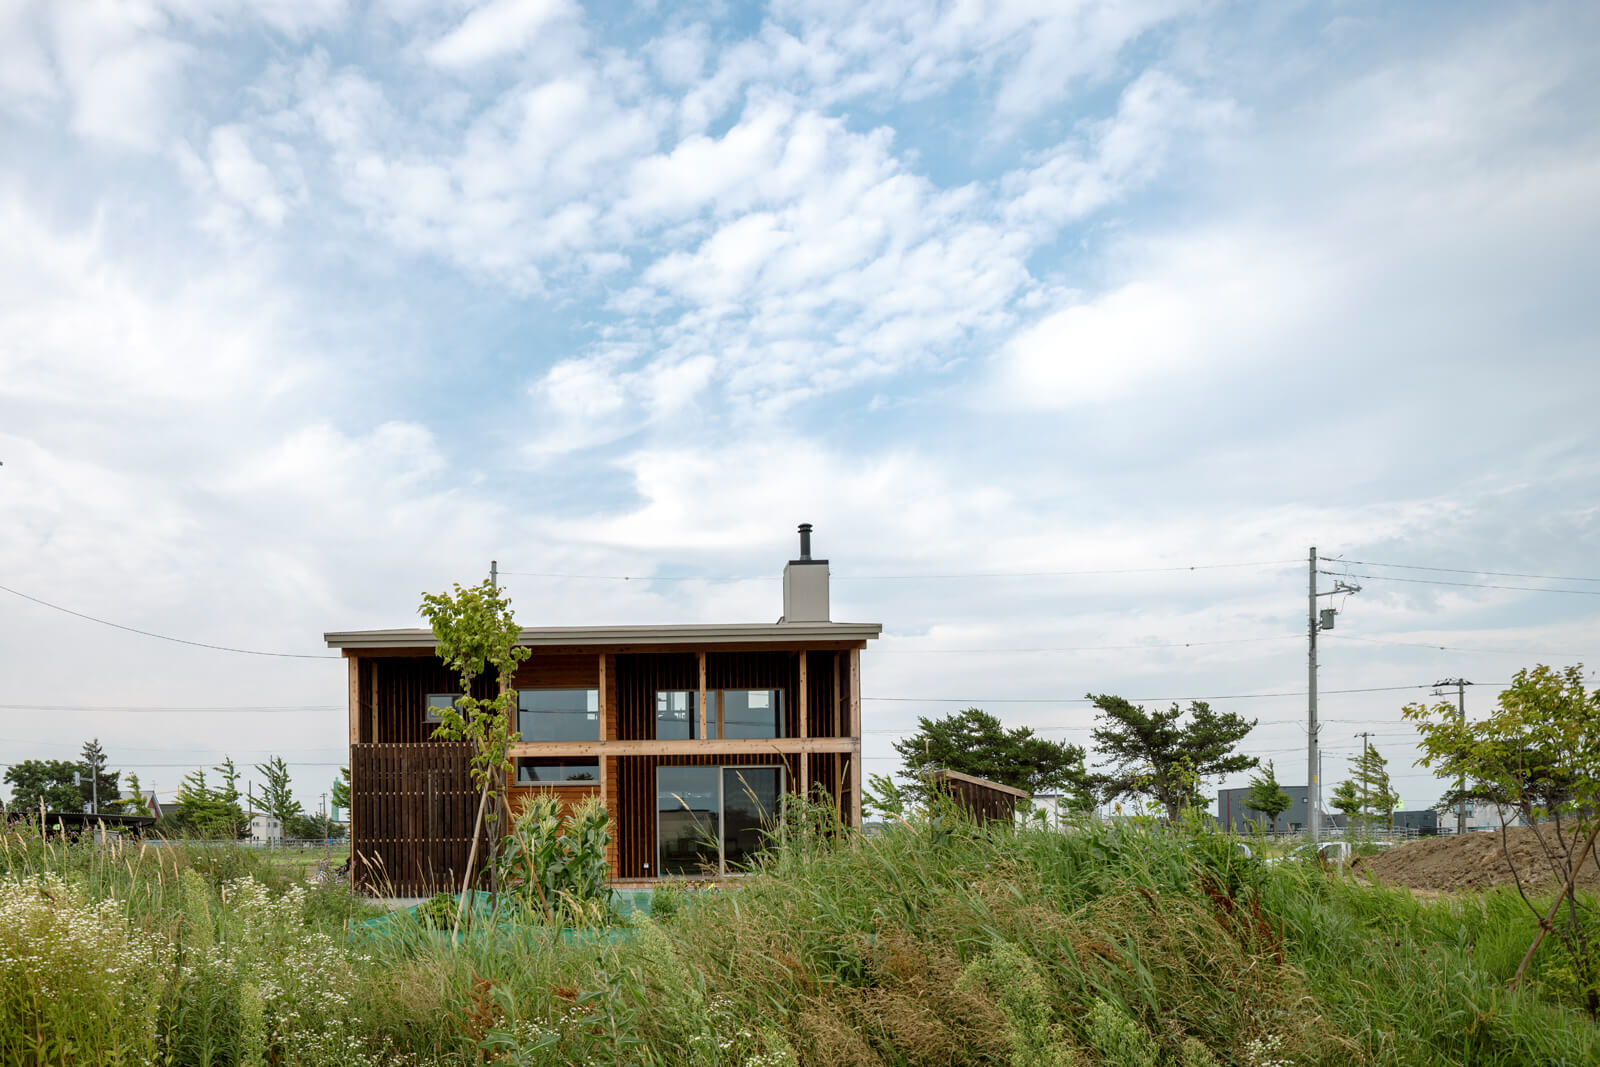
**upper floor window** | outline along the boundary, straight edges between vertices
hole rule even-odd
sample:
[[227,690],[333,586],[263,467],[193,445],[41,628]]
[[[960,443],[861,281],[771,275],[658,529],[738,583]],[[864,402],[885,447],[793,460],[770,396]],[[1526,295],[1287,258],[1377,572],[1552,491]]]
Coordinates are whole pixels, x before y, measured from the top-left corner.
[[430,694],[426,695],[425,714],[425,722],[432,724],[438,724],[442,722],[441,710],[453,706],[461,694],[449,693],[442,694]]
[[784,736],[783,690],[724,690],[720,692],[721,706],[721,738],[778,738]]
[[[784,736],[784,690],[736,690],[710,690],[706,694],[707,736],[729,739],[779,738]],[[693,690],[657,691],[656,734],[657,739],[691,739],[700,737],[699,693]]]
[[599,689],[529,689],[519,691],[518,731],[523,741],[591,741],[599,739]]
[[699,737],[699,693],[693,690],[657,691],[656,696],[656,730],[655,735],[657,739],[689,739]]

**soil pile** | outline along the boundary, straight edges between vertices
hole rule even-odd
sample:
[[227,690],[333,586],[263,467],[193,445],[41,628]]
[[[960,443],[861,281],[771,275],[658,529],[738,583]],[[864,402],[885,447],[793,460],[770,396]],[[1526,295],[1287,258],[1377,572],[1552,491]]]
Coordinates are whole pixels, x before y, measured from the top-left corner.
[[[1503,846],[1500,832],[1480,832],[1457,837],[1422,838],[1369,857],[1359,857],[1352,865],[1352,872],[1387,884],[1434,890],[1468,890],[1515,884],[1511,865],[1507,861],[1507,849],[1526,890],[1559,889],[1532,827],[1512,828]],[[1600,892],[1600,857],[1592,850],[1580,873],[1579,887]],[[1542,824],[1537,830],[1553,845],[1556,841],[1554,824]],[[1574,850],[1583,846],[1580,837]]]

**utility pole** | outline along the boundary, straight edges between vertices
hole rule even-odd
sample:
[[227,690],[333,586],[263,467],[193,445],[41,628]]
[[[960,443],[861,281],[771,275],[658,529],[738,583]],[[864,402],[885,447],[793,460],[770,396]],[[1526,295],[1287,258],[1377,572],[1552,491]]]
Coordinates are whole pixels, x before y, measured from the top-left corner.
[[1317,637],[1319,626],[1317,614],[1317,587],[1316,548],[1311,546],[1308,556],[1309,586],[1308,610],[1309,642],[1308,669],[1308,825],[1313,851],[1319,839],[1319,769],[1317,709]]
[[1361,766],[1361,797],[1363,812],[1370,804],[1370,798],[1371,792],[1368,773],[1368,756],[1370,731],[1365,731],[1357,735],[1363,740],[1363,752]]
[[[1435,683],[1436,689],[1441,690],[1448,685],[1457,687],[1458,703],[1458,721],[1463,730],[1465,726],[1464,687],[1474,683],[1458,677],[1451,679],[1445,679]],[[1457,835],[1466,833],[1465,776],[1463,771],[1458,780]],[[1444,695],[1441,691],[1435,695]]]
[[1308,552],[1308,807],[1308,824],[1313,848],[1319,839],[1320,825],[1320,767],[1317,716],[1318,712],[1317,637],[1319,630],[1333,628],[1337,609],[1324,609],[1319,613],[1317,597],[1360,592],[1359,586],[1336,579],[1333,590],[1319,592],[1317,588],[1317,550],[1313,545]]
[[491,560],[490,577],[491,587],[496,590],[498,589],[498,568],[496,560]]

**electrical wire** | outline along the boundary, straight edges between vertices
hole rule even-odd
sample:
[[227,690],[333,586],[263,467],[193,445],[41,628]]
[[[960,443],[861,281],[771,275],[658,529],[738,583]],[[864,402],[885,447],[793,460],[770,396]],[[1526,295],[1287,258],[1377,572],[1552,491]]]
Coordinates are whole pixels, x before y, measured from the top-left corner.
[[[1297,560],[1272,560],[1148,567],[1083,569],[1071,570],[955,572],[949,573],[897,574],[830,574],[831,581],[949,580],[956,579],[1021,578],[1162,573],[1257,567],[1284,566],[1301,562]],[[780,575],[637,575],[518,571],[501,569],[497,574],[543,578],[646,582],[666,581],[679,582],[690,581],[731,582],[779,579]]]
[[230,713],[263,714],[321,712],[336,712],[348,710],[342,705],[272,706],[191,706],[187,707],[151,706],[78,705],[0,704],[0,710],[22,711],[77,712],[103,712],[119,714],[175,714],[188,713],[225,714]]
[[1337,572],[1323,572],[1336,577],[1349,577],[1372,580],[1457,587],[1564,594],[1600,596],[1600,590],[1561,589],[1481,583],[1460,582],[1435,579],[1407,578],[1395,576],[1367,574],[1351,572],[1335,573]]
[[1503,577],[1515,577],[1559,581],[1588,582],[1600,583],[1600,577],[1559,576],[1490,570],[1436,567],[1417,565],[1359,560],[1320,556],[1319,560],[1326,562],[1446,573],[1483,575]]
[[297,659],[341,659],[338,655],[293,653],[255,650],[213,644],[170,636],[145,630],[96,617],[55,604],[0,584],[0,590],[26,600],[54,610],[105,626],[168,642],[213,650],[266,657]]
[[1176,642],[1139,643],[1102,645],[1017,648],[955,648],[899,649],[874,648],[871,655],[924,654],[1021,654],[1113,650],[1132,650],[1166,648],[1183,648],[1253,643],[1289,639],[1303,639],[1305,635],[1300,633],[1262,637]]
[[[1073,703],[1092,703],[1094,698],[1001,698],[864,696],[860,700],[880,702],[961,703],[973,705],[1004,703],[1031,703],[1050,704]],[[1282,691],[1278,692],[1213,695],[1147,696],[1126,698],[1133,702],[1158,702],[1163,701],[1252,699],[1306,696],[1308,691]],[[1397,691],[1434,688],[1431,683],[1422,685],[1407,685],[1318,690],[1322,695],[1331,695]],[[1481,683],[1492,686],[1506,683]]]
[[1492,648],[1427,644],[1418,642],[1405,642],[1365,637],[1345,633],[1333,632],[1323,636],[1339,641],[1354,641],[1366,643],[1438,650],[1443,651],[1456,651],[1474,653],[1523,655],[1528,656],[1546,656],[1554,658],[1582,658],[1585,653],[1545,651],[1526,649]]

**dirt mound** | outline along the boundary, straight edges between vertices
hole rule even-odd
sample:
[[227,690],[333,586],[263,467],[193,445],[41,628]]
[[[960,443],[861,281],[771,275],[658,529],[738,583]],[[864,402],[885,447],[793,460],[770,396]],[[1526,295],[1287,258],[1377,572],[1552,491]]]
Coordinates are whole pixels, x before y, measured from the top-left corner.
[[[1358,858],[1351,866],[1354,872],[1386,884],[1422,889],[1447,890],[1479,889],[1515,883],[1511,867],[1506,860],[1508,849],[1526,890],[1559,888],[1532,828],[1512,828],[1503,846],[1500,832],[1480,832],[1457,837],[1422,838],[1391,849],[1375,856]],[[1592,851],[1580,873],[1579,886],[1593,891],[1600,891],[1600,857]],[[1537,831],[1554,845],[1556,832],[1553,824],[1542,824]]]

